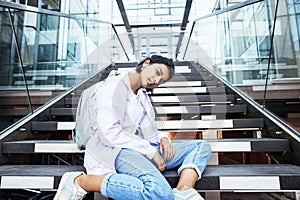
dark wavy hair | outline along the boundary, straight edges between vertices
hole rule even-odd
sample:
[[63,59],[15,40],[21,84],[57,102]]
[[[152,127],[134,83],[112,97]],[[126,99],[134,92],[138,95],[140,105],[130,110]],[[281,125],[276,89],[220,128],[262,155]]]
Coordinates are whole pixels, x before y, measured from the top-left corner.
[[136,70],[137,72],[141,72],[142,70],[143,64],[146,60],[150,60],[150,64],[158,63],[161,64],[166,64],[164,65],[168,66],[169,72],[169,76],[168,80],[170,80],[174,75],[175,68],[174,65],[173,60],[171,58],[167,58],[159,55],[151,55],[153,56],[149,57],[146,58],[142,61],[136,66]]

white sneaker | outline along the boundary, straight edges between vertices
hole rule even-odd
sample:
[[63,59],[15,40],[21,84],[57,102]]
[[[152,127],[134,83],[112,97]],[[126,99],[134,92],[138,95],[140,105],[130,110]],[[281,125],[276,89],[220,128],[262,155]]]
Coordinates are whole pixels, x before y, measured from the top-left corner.
[[62,177],[58,189],[54,198],[54,200],[80,200],[84,198],[87,193],[87,192],[78,185],[76,184],[74,184],[74,179],[84,173],[82,172],[66,172]]
[[173,191],[175,199],[176,200],[204,200],[200,194],[193,188],[192,188],[188,190],[180,191],[175,188],[174,187]]

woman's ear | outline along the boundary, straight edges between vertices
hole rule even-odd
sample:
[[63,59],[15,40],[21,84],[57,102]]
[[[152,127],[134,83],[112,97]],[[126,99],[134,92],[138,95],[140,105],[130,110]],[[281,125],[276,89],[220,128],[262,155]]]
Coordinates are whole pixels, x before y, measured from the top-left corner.
[[148,59],[144,61],[142,65],[141,71],[147,66],[150,64],[150,59]]
[[143,64],[150,64],[150,59],[146,59]]

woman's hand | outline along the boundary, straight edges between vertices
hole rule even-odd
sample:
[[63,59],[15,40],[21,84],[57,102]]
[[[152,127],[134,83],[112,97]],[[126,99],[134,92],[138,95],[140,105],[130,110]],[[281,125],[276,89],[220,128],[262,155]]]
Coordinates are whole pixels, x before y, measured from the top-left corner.
[[160,172],[161,170],[161,172],[165,170],[166,165],[165,162],[159,153],[160,152],[156,152],[153,158],[152,159],[152,160],[156,165],[159,170]]
[[161,138],[160,145],[160,152],[161,154],[164,153],[164,159],[167,161],[172,160],[170,159],[174,156],[175,152],[175,149],[173,145],[169,141],[169,139],[165,138]]

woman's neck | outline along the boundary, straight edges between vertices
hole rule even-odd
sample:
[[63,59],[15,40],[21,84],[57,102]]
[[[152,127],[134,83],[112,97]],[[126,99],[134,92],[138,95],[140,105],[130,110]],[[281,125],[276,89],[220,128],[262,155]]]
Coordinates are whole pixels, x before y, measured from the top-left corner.
[[128,73],[130,84],[132,91],[136,94],[137,92],[142,86],[141,80],[140,73],[137,73],[136,71],[132,71]]

